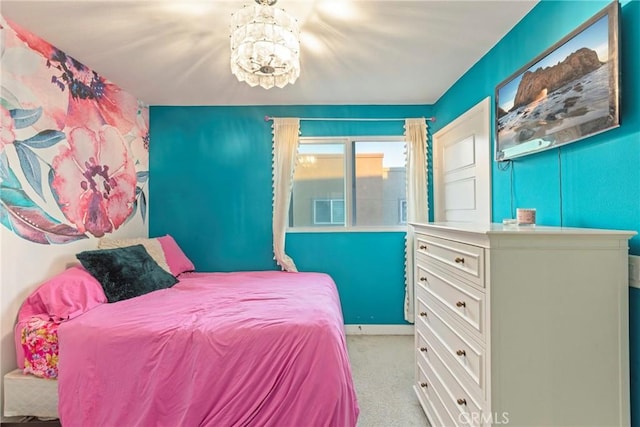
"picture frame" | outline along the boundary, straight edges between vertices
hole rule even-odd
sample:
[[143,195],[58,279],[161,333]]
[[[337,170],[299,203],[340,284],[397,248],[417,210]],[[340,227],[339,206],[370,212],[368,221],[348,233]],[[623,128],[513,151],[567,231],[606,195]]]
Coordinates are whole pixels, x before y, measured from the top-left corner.
[[607,6],[579,27],[496,86],[495,98],[495,160],[500,162],[558,147],[607,131],[620,125],[619,4],[617,0]]

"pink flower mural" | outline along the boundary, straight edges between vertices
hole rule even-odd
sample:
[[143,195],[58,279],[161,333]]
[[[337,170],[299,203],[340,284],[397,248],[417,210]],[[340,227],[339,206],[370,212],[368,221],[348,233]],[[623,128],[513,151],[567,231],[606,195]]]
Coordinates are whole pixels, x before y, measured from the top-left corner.
[[136,193],[136,174],[133,162],[129,156],[124,140],[116,128],[104,125],[99,131],[95,132],[87,128],[75,128],[68,135],[69,146],[61,149],[60,154],[52,160],[55,176],[51,184],[64,215],[81,233],[87,231],[96,237],[100,237],[120,227],[131,214]]
[[5,107],[0,105],[0,151],[4,150],[4,146],[11,144],[15,141],[15,127],[13,119],[9,111]]
[[3,67],[2,92],[0,105],[0,223],[21,238],[40,244],[63,244],[90,237],[101,237],[122,227],[138,213],[145,222],[147,205],[145,190],[148,178],[148,108],[131,95],[84,65],[35,35],[5,20],[0,15],[0,30],[5,43],[1,51]]
[[141,107],[138,112],[137,125],[132,133],[134,137],[130,144],[131,146],[131,151],[133,155],[137,160],[137,168],[143,170],[148,170],[149,133],[148,127],[149,119],[148,115],[149,111],[147,107]]
[[91,127],[109,124],[116,127],[123,135],[131,131],[136,122],[137,99],[117,86],[57,48],[20,27],[16,24],[8,21],[9,25],[15,30],[17,37],[33,50],[41,54],[46,60],[47,71],[41,70],[48,75],[47,79],[53,87],[62,92],[67,92],[69,97],[65,121],[66,126],[71,127],[87,126]]

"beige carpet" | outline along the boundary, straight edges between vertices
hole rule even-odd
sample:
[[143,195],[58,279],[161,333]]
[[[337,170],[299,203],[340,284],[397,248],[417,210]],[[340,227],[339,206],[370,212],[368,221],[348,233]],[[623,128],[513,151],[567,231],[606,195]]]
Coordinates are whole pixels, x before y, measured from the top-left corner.
[[412,389],[414,373],[414,356],[413,352],[414,340],[413,336],[398,336],[350,335],[346,338],[360,410],[358,427],[394,427],[429,426],[428,422]]

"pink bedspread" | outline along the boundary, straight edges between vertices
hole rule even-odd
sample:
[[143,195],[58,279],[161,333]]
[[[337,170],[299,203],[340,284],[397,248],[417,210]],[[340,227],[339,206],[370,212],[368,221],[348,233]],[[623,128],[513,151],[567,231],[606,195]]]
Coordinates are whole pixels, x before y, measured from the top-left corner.
[[327,274],[268,272],[194,273],[183,276],[173,288],[157,291],[132,299],[99,306],[59,326],[59,414],[64,427],[83,426],[145,426],[190,427],[203,426],[354,427],[359,413],[345,341],[340,303],[334,282]]

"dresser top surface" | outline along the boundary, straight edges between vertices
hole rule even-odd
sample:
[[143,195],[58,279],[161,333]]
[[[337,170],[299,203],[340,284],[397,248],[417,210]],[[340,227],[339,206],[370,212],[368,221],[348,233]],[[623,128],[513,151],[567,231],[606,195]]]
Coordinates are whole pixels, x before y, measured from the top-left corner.
[[419,230],[421,229],[469,233],[488,235],[564,235],[568,236],[572,235],[611,236],[630,238],[638,233],[628,230],[619,230],[588,228],[560,227],[533,225],[520,226],[516,225],[505,225],[498,223],[483,223],[443,222],[433,222],[429,223],[411,223],[410,225]]

